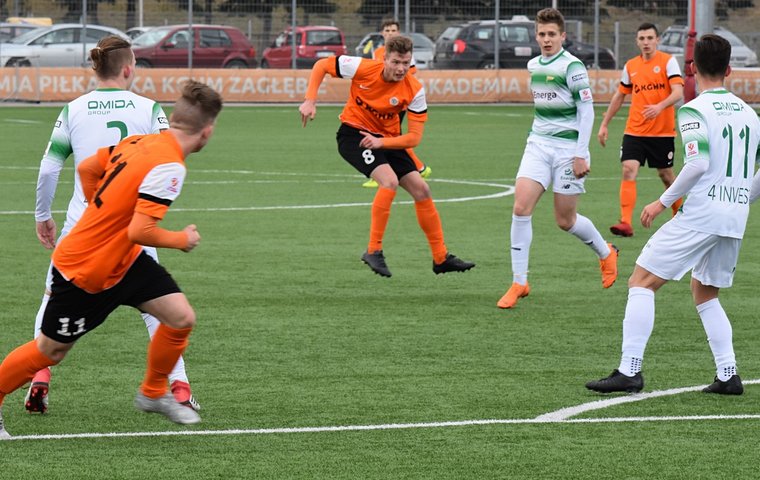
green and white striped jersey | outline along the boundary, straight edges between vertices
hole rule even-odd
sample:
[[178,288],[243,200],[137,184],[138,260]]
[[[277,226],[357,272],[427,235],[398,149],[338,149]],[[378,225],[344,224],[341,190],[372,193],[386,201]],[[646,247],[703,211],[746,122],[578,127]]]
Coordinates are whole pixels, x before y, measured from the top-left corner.
[[586,130],[590,136],[591,126],[585,129],[581,127],[578,112],[578,104],[594,104],[586,67],[580,60],[563,49],[553,57],[548,59],[542,56],[535,57],[528,62],[531,89],[534,100],[535,114],[530,134],[561,142],[581,142],[588,146],[588,138],[579,138],[579,132]]
[[67,219],[61,234],[67,233],[81,216],[86,206],[80,180],[76,168],[80,162],[92,155],[100,148],[116,144],[129,135],[156,133],[169,127],[167,118],[161,107],[157,102],[122,89],[109,88],[95,90],[79,97],[66,105],[58,116],[46,150],[42,159],[38,187],[37,202],[35,215],[38,221],[49,218],[58,175],[66,159],[73,153],[75,170],[75,187],[67,212]]
[[709,161],[708,169],[689,192],[682,208],[681,224],[693,230],[723,236],[742,239],[745,230],[749,209],[749,200],[760,141],[760,121],[754,110],[738,97],[723,88],[717,88],[702,92],[698,97],[678,109],[678,122],[684,148],[684,163],[699,159]]

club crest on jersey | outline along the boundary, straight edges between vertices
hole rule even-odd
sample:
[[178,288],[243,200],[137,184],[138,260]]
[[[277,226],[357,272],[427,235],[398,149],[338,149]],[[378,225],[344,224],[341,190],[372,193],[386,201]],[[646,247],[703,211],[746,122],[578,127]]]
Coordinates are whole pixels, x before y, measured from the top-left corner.
[[655,66],[653,70],[654,73],[660,73],[661,69],[660,66]]
[[590,88],[585,88],[581,90],[580,89],[579,93],[581,101],[584,102],[592,101],[592,93]]
[[389,99],[389,103],[393,106],[397,106],[399,103],[399,101],[397,97],[392,97]]
[[177,194],[178,194],[179,188],[179,179],[176,177],[174,177],[169,180],[169,185],[167,186],[167,190],[172,193]]
[[688,142],[685,146],[685,154],[686,158],[694,157],[695,156],[699,154],[698,142],[696,141],[690,141],[692,142]]

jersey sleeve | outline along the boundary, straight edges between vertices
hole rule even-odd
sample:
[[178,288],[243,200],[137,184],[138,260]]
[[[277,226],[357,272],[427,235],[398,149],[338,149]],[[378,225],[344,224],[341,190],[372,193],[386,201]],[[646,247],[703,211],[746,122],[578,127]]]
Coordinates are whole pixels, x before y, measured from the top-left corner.
[[414,118],[421,121],[425,121],[427,118],[426,114],[427,110],[426,96],[424,87],[418,91],[409,104],[407,108],[410,118]]
[[704,159],[709,161],[709,138],[707,125],[705,119],[699,111],[691,107],[683,106],[678,111],[678,123],[681,134],[684,151],[684,162],[687,163],[696,159]]
[[593,98],[590,86],[588,73],[586,68],[580,61],[570,63],[567,68],[566,81],[569,90],[572,92],[573,98],[576,102],[587,103],[593,102]]
[[158,133],[169,128],[168,116],[167,117],[159,103],[153,103],[151,122],[151,133]]
[[48,144],[41,160],[36,191],[35,218],[37,222],[45,221],[52,218],[52,207],[59,177],[65,161],[73,151],[71,144],[68,122],[68,105],[62,109],[55,123]]
[[71,143],[71,134],[68,121],[69,106],[68,105],[63,108],[56,121],[52,133],[45,151],[43,157],[45,159],[63,164],[66,159],[74,152]]
[[362,63],[368,60],[361,57],[343,55],[336,57],[335,70],[336,68],[336,76],[343,78],[350,79],[354,78],[359,70]]
[[165,163],[154,167],[144,178],[138,190],[138,199],[135,211],[141,213],[160,219],[164,216],[169,207],[172,203],[179,195],[181,191],[186,173],[185,167],[179,163]]
[[622,71],[620,84],[618,90],[622,93],[626,95],[630,94],[632,91],[632,83],[629,71],[629,65],[627,62],[624,66]]
[[666,71],[669,82],[671,85],[676,84],[684,85],[684,82],[679,64],[675,58],[671,57],[668,61],[666,65]]

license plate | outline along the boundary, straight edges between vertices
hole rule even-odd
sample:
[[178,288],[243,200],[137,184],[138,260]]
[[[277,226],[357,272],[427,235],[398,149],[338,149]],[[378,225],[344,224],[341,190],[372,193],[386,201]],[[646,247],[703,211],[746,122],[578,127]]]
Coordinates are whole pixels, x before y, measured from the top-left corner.
[[335,54],[331,51],[320,51],[316,54],[318,58],[328,57],[333,55]]

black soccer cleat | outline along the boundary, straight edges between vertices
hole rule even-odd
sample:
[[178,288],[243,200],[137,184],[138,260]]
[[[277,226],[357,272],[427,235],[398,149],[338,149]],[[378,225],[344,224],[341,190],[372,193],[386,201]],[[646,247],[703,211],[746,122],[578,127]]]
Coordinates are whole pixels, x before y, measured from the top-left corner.
[[370,254],[369,251],[365,251],[361,257],[362,261],[366,264],[377,274],[384,277],[391,277],[392,275],[385,261],[385,258],[382,250],[377,250]]
[[608,377],[599,380],[587,382],[585,386],[591,390],[602,393],[622,392],[633,393],[639,393],[643,388],[644,384],[641,372],[638,372],[634,377],[629,377],[619,372],[616,368]]
[[720,381],[716,375],[714,382],[702,390],[705,393],[711,393],[727,395],[741,395],[744,391],[742,382],[739,375],[733,375],[726,381]]
[[449,272],[463,272],[471,269],[475,267],[475,263],[464,261],[452,254],[447,253],[445,260],[439,264],[433,264],[433,270],[435,274],[443,274]]

